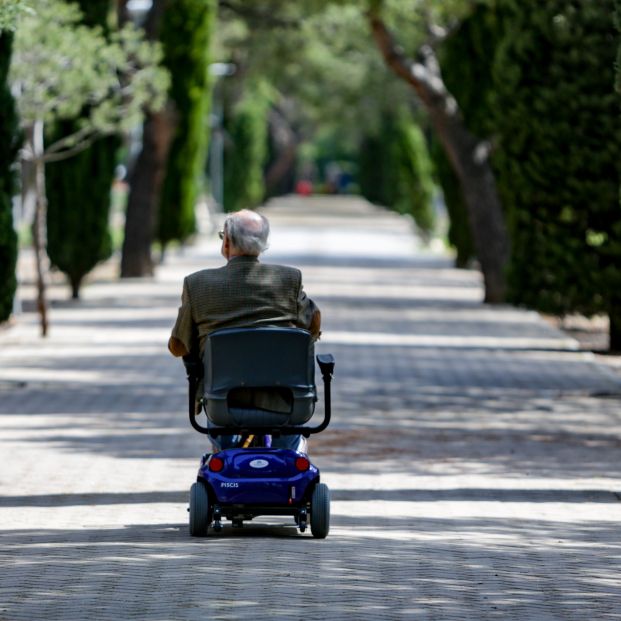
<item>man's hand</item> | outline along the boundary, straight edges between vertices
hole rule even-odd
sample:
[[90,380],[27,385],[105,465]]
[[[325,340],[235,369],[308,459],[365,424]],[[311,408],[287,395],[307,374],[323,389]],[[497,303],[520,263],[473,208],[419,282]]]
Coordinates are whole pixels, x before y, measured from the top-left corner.
[[168,348],[172,355],[176,357],[180,357],[187,356],[189,353],[184,344],[180,340],[173,336],[170,336],[168,343]]
[[321,313],[319,309],[316,309],[313,314],[309,328],[309,330],[314,340],[319,340],[321,333]]

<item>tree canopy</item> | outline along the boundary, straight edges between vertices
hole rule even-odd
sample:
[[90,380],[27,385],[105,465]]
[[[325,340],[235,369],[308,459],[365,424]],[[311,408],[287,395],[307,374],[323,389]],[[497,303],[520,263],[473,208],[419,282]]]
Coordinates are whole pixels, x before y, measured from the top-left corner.
[[[81,14],[78,6],[57,0],[39,0],[35,11],[22,14],[16,31],[10,78],[17,96],[18,113],[23,127],[38,121],[46,123],[75,118],[87,107],[90,114],[81,120],[78,131],[47,146],[43,157],[45,161],[60,159],[98,136],[132,129],[141,122],[145,108],[162,106],[168,79],[166,72],[159,67],[161,52],[158,47],[144,41],[139,30],[129,24],[106,39],[101,28],[91,28],[81,24]],[[26,153],[24,157],[33,158],[33,153]]]

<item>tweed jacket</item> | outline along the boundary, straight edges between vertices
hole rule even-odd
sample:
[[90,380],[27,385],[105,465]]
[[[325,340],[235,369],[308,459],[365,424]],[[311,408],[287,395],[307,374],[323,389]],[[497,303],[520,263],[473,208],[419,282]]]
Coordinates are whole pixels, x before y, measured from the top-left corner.
[[301,272],[295,268],[278,265],[260,263],[256,256],[239,256],[233,258],[223,267],[195,272],[184,279],[181,305],[171,336],[181,342],[188,352],[202,356],[206,335],[217,328],[259,326],[263,325],[292,326],[309,329],[317,307],[304,291]]

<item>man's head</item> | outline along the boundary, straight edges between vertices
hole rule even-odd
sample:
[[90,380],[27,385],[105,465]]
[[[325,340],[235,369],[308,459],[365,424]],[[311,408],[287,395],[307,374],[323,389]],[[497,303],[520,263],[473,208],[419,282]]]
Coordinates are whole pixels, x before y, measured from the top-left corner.
[[250,210],[243,210],[229,214],[226,218],[224,224],[222,248],[221,249],[222,254],[227,260],[241,255],[257,256],[267,249],[270,229],[268,220],[263,216]]

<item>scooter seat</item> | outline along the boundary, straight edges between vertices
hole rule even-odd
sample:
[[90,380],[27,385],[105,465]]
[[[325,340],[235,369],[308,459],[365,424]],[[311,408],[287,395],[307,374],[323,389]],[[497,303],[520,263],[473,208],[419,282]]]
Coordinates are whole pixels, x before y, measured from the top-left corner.
[[[204,389],[203,402],[209,422],[219,427],[235,429],[246,426],[263,427],[303,425],[312,417],[317,397],[314,375],[315,363],[312,337],[308,331],[294,328],[262,327],[258,328],[231,328],[214,331],[206,339],[204,358]],[[274,393],[275,407],[270,407],[270,390]],[[260,396],[255,406],[252,399],[253,390]],[[238,396],[243,393],[242,408]],[[266,402],[268,407],[255,407]]]

